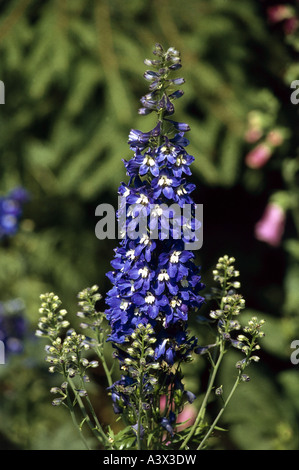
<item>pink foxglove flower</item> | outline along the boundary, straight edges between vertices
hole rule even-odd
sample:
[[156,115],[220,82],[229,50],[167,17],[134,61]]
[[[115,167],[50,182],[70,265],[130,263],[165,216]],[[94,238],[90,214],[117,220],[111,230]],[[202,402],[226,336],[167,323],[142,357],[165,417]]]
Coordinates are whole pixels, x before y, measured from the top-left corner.
[[265,143],[261,143],[256,146],[246,155],[245,160],[247,166],[251,168],[256,169],[263,167],[267,162],[270,158],[272,154],[271,148],[266,144]]
[[[196,407],[191,403],[195,397],[191,392],[187,392],[187,396],[189,397],[189,403],[185,405],[182,411],[178,415],[176,421],[177,425],[175,426],[176,432],[178,432],[194,424],[197,414]],[[161,413],[163,413],[167,404],[167,397],[164,395],[160,397],[160,407]],[[174,410],[175,406],[173,402],[170,408]]]
[[276,129],[274,129],[268,133],[267,138],[267,142],[272,146],[277,147],[283,144],[284,138],[283,133]]
[[289,18],[284,22],[283,27],[284,31],[286,35],[293,34],[297,29],[299,24],[298,20],[295,16],[290,18]]
[[263,134],[260,128],[256,127],[252,127],[248,129],[245,134],[245,138],[246,142],[250,143],[254,143],[258,141],[262,136]]
[[257,223],[255,226],[255,236],[258,240],[266,242],[270,245],[275,247],[279,246],[284,232],[285,222],[285,213],[283,209],[277,204],[273,203],[269,203],[266,207],[261,219]]
[[181,423],[183,424],[177,426],[177,431],[180,431],[194,424],[197,414],[196,408],[191,404],[186,404],[182,412],[178,415],[177,419],[177,423]]
[[291,17],[292,16],[292,12],[288,5],[276,5],[267,8],[267,14],[268,18],[271,23],[277,23],[281,21],[285,20]]

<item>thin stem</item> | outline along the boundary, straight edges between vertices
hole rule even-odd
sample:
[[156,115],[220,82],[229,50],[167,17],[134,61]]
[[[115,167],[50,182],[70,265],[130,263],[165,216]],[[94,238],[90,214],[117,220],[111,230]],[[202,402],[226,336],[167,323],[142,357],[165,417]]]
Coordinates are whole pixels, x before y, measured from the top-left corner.
[[160,122],[160,133],[158,138],[158,142],[157,144],[159,148],[162,144],[163,128],[163,117],[164,113],[163,109],[157,113],[158,115],[158,122]]
[[[99,441],[99,433],[101,437],[101,442],[104,446],[104,441],[105,441],[110,444],[110,442],[99,423],[96,423],[98,427],[96,429],[90,418],[86,410],[82,400],[77,391],[72,380],[68,377],[68,382],[70,385],[75,396],[81,412],[89,427],[92,432]],[[93,417],[95,417],[95,415],[93,412]]]
[[214,367],[210,378],[208,387],[203,401],[194,423],[189,433],[181,445],[180,449],[184,449],[190,440],[193,436],[199,423],[203,421],[205,415],[207,403],[214,385],[214,382],[220,365],[224,356],[225,352],[224,347],[222,342],[220,345],[220,351],[218,359]]
[[137,446],[138,450],[141,450],[141,423],[142,405],[142,398],[143,388],[142,384],[143,378],[143,374],[142,372],[140,378],[140,382],[139,395],[140,393],[139,400],[138,413],[137,432]]
[[[78,424],[76,418],[73,404],[68,393],[67,394],[67,404],[69,411],[71,415],[72,420],[75,426],[78,430],[80,434],[80,436],[85,445],[88,451],[89,450],[90,450],[89,446],[82,431],[82,430]],[[68,376],[65,370],[65,368],[63,365],[63,374],[65,379],[71,386],[73,390],[74,390],[72,382]]]
[[[142,407],[143,387],[143,380],[144,374],[142,366],[141,366],[140,371],[139,378],[140,376],[139,393],[139,400],[138,411],[137,432],[137,446],[138,450],[141,450],[141,421]],[[144,356],[144,339],[142,338],[141,354],[140,358],[140,362],[142,365],[142,363]]]
[[110,371],[105,358],[104,352],[101,351],[99,347],[95,348],[95,351],[100,359],[104,370],[106,375],[107,380],[109,385],[109,387],[113,385],[113,379],[112,381],[111,371]]
[[67,398],[68,408],[71,415],[72,420],[79,433],[82,440],[88,451],[90,448],[81,429],[78,424],[76,418],[73,405],[70,399],[69,395],[67,395]]
[[197,448],[197,450],[201,450],[205,442],[209,437],[213,431],[216,425],[224,411],[233,395],[236,389],[240,382],[240,376],[239,374],[232,388],[230,393],[227,398],[217,416],[211,425],[208,432],[207,433]]
[[[99,421],[95,412],[92,404],[88,395],[87,393],[85,397],[90,410],[96,425],[97,429],[106,442],[109,442],[109,440],[104,431]],[[82,388],[84,388],[84,382],[82,377],[80,377],[81,379]]]

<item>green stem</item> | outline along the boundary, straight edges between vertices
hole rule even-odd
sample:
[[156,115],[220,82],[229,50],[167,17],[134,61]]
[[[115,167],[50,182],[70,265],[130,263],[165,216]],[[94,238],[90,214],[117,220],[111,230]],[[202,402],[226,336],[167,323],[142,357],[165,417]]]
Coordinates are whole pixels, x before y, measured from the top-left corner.
[[106,376],[109,386],[112,386],[113,384],[112,376],[111,375],[111,371],[110,371],[105,358],[104,354],[99,348],[95,348],[95,351],[100,359],[101,362],[106,375]]
[[158,122],[162,123],[161,124],[160,133],[158,139],[158,146],[159,148],[162,144],[163,128],[163,114],[164,114],[163,110],[162,110],[158,112]]
[[208,387],[203,401],[194,423],[189,433],[181,445],[180,449],[184,449],[190,440],[193,436],[198,426],[203,420],[205,415],[207,403],[214,385],[214,382],[220,365],[224,356],[225,352],[223,342],[220,345],[220,351],[218,359],[214,367],[210,378]]
[[213,431],[216,425],[224,411],[233,395],[236,389],[240,382],[240,376],[239,374],[235,382],[229,395],[224,403],[223,407],[222,407],[217,416],[211,425],[208,432],[207,433],[197,448],[197,450],[201,450],[205,442],[209,437]]
[[[213,389],[216,376],[224,355],[226,351],[224,341],[225,340],[221,339],[220,344],[220,349],[218,358],[216,363],[212,359],[212,373],[210,377],[208,387],[203,401],[195,421],[189,433],[183,442],[180,448],[181,449],[185,448],[188,443],[193,436],[199,424],[203,422],[205,416],[207,404],[212,390]],[[220,310],[222,310],[224,306],[224,300],[223,300],[226,295],[227,289],[227,270],[225,270],[224,275],[224,279],[222,283],[222,292],[220,306]],[[228,327],[228,323],[227,321],[226,330]]]
[[[67,394],[67,405],[73,422],[78,431],[83,442],[87,449],[88,450],[90,450],[89,446],[82,431],[82,430],[78,424],[76,418],[73,404],[68,393]],[[67,374],[65,370],[65,368],[63,365],[63,374],[66,381],[70,384],[73,391],[74,391],[73,383]]]
[[[85,397],[91,413],[95,423],[98,431],[106,442],[110,444],[109,440],[102,427],[99,421],[95,412],[92,404],[88,395],[85,396],[87,397]],[[82,376],[81,379],[82,388],[84,388],[84,382]]]
[[77,422],[75,414],[73,405],[70,399],[69,395],[67,395],[67,398],[68,408],[70,412],[72,420],[79,433],[82,440],[88,451],[89,450],[90,450],[89,446],[82,431],[79,426]]
[[[100,424],[99,424],[94,412],[92,408],[93,413],[92,413],[94,418],[96,418],[96,422],[97,428],[91,420],[86,410],[82,400],[77,391],[72,380],[68,377],[68,383],[69,383],[76,398],[79,408],[90,429],[97,439],[98,441],[99,439],[102,445],[106,443],[110,445],[110,442],[108,438],[104,432]],[[88,397],[87,402],[92,406]],[[100,440],[99,438],[99,434],[101,438]]]
[[139,397],[138,415],[137,430],[137,449],[140,450],[141,450],[141,422],[142,406],[143,383],[142,385],[143,378],[143,373],[141,373],[140,378]]
[[140,379],[139,388],[139,398],[138,411],[137,432],[137,449],[141,451],[141,444],[142,446],[141,437],[141,422],[143,395],[143,381],[144,373],[142,364],[144,357],[144,339],[142,336],[140,363],[141,366],[139,370],[139,381]]

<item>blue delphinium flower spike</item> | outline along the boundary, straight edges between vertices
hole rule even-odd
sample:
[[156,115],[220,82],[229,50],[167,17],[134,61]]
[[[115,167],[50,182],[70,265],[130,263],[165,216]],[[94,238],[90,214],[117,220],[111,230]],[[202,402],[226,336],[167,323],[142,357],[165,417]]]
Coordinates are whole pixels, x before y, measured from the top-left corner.
[[[191,195],[196,186],[186,179],[191,176],[190,166],[195,158],[186,151],[189,141],[183,135],[190,130],[189,124],[177,122],[169,118],[174,112],[173,102],[184,94],[181,90],[175,90],[176,86],[185,83],[183,78],[169,78],[169,75],[181,67],[180,55],[173,47],[165,51],[159,43],[154,50],[157,59],[144,61],[147,65],[151,65],[155,70],[146,72],[144,76],[149,83],[150,92],[140,99],[143,107],[138,112],[142,114],[157,113],[158,123],[151,131],[130,130],[128,143],[135,156],[124,162],[129,180],[128,184],[122,183],[118,190],[122,200],[121,211],[125,216],[122,229],[124,236],[115,250],[115,256],[111,263],[113,270],[106,274],[113,285],[106,297],[106,316],[111,328],[110,341],[116,345],[125,345],[138,325],[150,325],[154,331],[156,340],[154,354],[155,362],[171,365],[178,361],[188,360],[190,353],[198,347],[197,338],[188,336],[188,321],[190,312],[199,309],[204,301],[200,293],[204,286],[201,282],[200,269],[195,263],[195,254],[191,249],[186,248],[183,228],[188,224],[195,229],[202,225],[198,219],[189,220],[180,211],[188,204],[193,215],[196,207]],[[121,403],[125,404],[125,398],[113,393],[113,401],[118,411]],[[172,434],[171,418],[163,418],[161,424]],[[145,231],[138,233],[142,220],[146,220]]]

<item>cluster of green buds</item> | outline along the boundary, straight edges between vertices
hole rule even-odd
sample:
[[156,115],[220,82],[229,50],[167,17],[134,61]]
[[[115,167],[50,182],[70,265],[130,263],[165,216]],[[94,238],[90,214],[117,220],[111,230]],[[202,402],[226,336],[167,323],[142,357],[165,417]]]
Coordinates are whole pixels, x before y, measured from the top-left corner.
[[[80,326],[94,334],[93,338],[77,332],[72,328],[63,331],[71,325],[65,318],[67,311],[60,308],[61,302],[57,295],[50,293],[44,294],[40,296],[42,302],[40,310],[41,317],[38,324],[37,336],[48,338],[51,342],[44,347],[47,353],[45,360],[50,364],[49,372],[62,374],[63,378],[62,385],[51,388],[50,392],[57,395],[51,403],[56,406],[63,404],[69,409],[74,423],[78,429],[87,448],[90,448],[82,432],[82,427],[85,422],[92,434],[105,446],[110,448],[111,444],[98,419],[87,392],[86,385],[90,380],[87,374],[88,369],[98,367],[99,362],[93,359],[95,352],[100,357],[103,367],[107,373],[108,382],[112,384],[110,372],[106,364],[102,347],[103,322],[104,314],[96,311],[96,304],[101,297],[96,286],[84,290],[78,294],[80,311],[77,315],[85,320]],[[75,408],[78,404],[82,418],[82,422],[78,423]],[[87,405],[89,411],[85,410]]]
[[159,388],[157,374],[151,372],[160,368],[160,364],[155,361],[153,345],[156,341],[153,328],[148,323],[147,325],[139,324],[128,340],[131,344],[125,349],[117,348],[113,357],[117,357],[121,364],[121,370],[126,374],[119,380],[115,382],[109,390],[112,398],[115,412],[125,412],[127,419],[131,424],[136,423],[143,410],[147,410],[151,401],[151,397]]
[[[69,329],[66,334],[62,334],[62,330],[68,327],[69,323],[65,318],[67,311],[64,309],[59,309],[61,302],[57,295],[53,293],[50,293],[41,295],[42,304],[40,310],[42,316],[38,324],[38,328],[35,335],[49,338],[51,343],[44,347],[47,353],[46,362],[50,364],[49,369],[51,373],[57,372],[63,375],[65,380],[60,387],[52,387],[51,393],[57,393],[61,396],[53,400],[53,405],[60,405],[67,397],[67,391],[68,379],[74,378],[75,376],[79,376],[83,383],[89,382],[89,378],[86,372],[89,367],[93,368],[98,366],[98,362],[93,360],[89,361],[83,354],[91,348],[89,341],[85,335],[77,333],[74,329]],[[84,387],[76,389],[80,396],[86,396],[87,393]]]
[[98,291],[99,287],[96,285],[82,290],[78,295],[79,302],[78,303],[80,310],[77,315],[81,320],[80,327],[88,333],[90,343],[94,351],[95,351],[102,361],[104,361],[104,356],[103,352],[104,348],[104,344],[108,336],[107,324],[105,320],[105,314],[102,312],[97,310],[97,303],[102,299],[102,295]]
[[237,317],[245,307],[245,301],[242,295],[236,292],[241,287],[240,282],[234,279],[239,276],[239,272],[234,268],[235,258],[226,256],[219,258],[216,268],[213,272],[214,280],[220,284],[218,303],[218,309],[210,311],[210,317],[215,320],[218,320],[217,327],[219,332],[225,340],[233,341],[231,336],[231,332],[242,329]]
[[156,429],[156,439],[160,432],[161,443],[166,430],[173,437],[177,417],[186,403],[192,403],[195,398],[194,394],[185,390],[182,384],[183,376],[179,367],[156,361],[153,345],[157,342],[153,328],[149,325],[140,324],[129,338],[130,344],[126,349],[118,349],[116,353],[121,364],[121,370],[126,373],[110,388],[114,411],[122,414],[135,431],[138,439],[142,439],[144,430]]
[[[210,312],[210,317],[217,321],[217,328],[220,335],[221,339],[239,350],[245,354],[245,358],[237,362],[236,366],[240,373],[253,361],[256,362],[260,359],[255,353],[260,347],[257,341],[265,335],[261,328],[264,323],[264,319],[259,321],[255,316],[249,321],[247,326],[242,327],[237,317],[245,307],[245,301],[242,295],[237,292],[241,285],[235,278],[239,277],[239,271],[234,268],[235,258],[226,255],[218,259],[216,268],[213,272],[214,278],[220,285],[218,292],[218,304],[219,308]],[[247,382],[250,378],[244,374],[240,374],[240,379]],[[236,336],[235,332],[242,331]]]
[[[50,367],[50,372],[59,372],[63,374],[65,378],[72,379],[78,376],[81,387],[75,389],[80,397],[87,396],[87,392],[85,388],[84,384],[89,382],[89,377],[86,372],[88,368],[93,368],[98,367],[98,361],[94,360],[90,361],[84,356],[84,352],[90,349],[90,346],[84,335],[77,333],[72,329],[67,332],[66,338],[62,341],[59,337],[51,346],[46,347],[51,355],[46,358],[46,361],[52,363],[53,359],[55,365]],[[53,401],[53,405],[59,405],[67,396],[66,391],[66,387],[56,390],[56,386],[50,390],[53,393],[58,392],[62,397]]]
[[65,318],[68,312],[64,309],[58,309],[61,305],[61,301],[58,296],[53,293],[41,294],[40,298],[42,302],[39,312],[42,315],[39,320],[38,325],[38,329],[36,332],[36,336],[43,337],[47,337],[52,339],[56,339],[59,335],[62,329],[69,327],[69,322]]
[[80,310],[77,314],[78,317],[84,319],[80,326],[84,329],[89,328],[93,330],[101,327],[104,319],[103,313],[97,311],[96,306],[97,302],[102,299],[102,295],[98,291],[98,285],[93,286],[85,289],[78,294],[79,303]]
[[232,280],[240,275],[239,271],[235,269],[234,265],[235,261],[236,261],[234,257],[230,257],[227,255],[223,255],[225,256],[219,258],[216,267],[213,271],[214,280],[220,283],[221,287],[227,290],[231,288],[239,288],[241,284],[237,281]]
[[[246,355],[242,360],[237,362],[236,365],[237,369],[243,372],[245,368],[252,362],[257,362],[261,359],[256,355],[256,351],[260,350],[260,346],[258,343],[259,339],[265,336],[265,333],[261,329],[265,322],[263,319],[259,320],[254,316],[249,320],[247,325],[243,328],[243,332],[247,335],[238,335],[237,339],[239,342],[238,348]],[[248,381],[250,377],[243,373],[240,378],[244,381]]]
[[[123,369],[142,366],[145,372],[151,368],[155,368],[157,366],[153,361],[154,355],[155,353],[152,347],[156,340],[152,326],[149,324],[145,325],[139,324],[134,332],[130,335],[130,340],[132,340],[131,345],[127,349],[127,353],[131,356],[124,359],[124,364],[121,368]],[[138,357],[138,366],[136,360]]]

